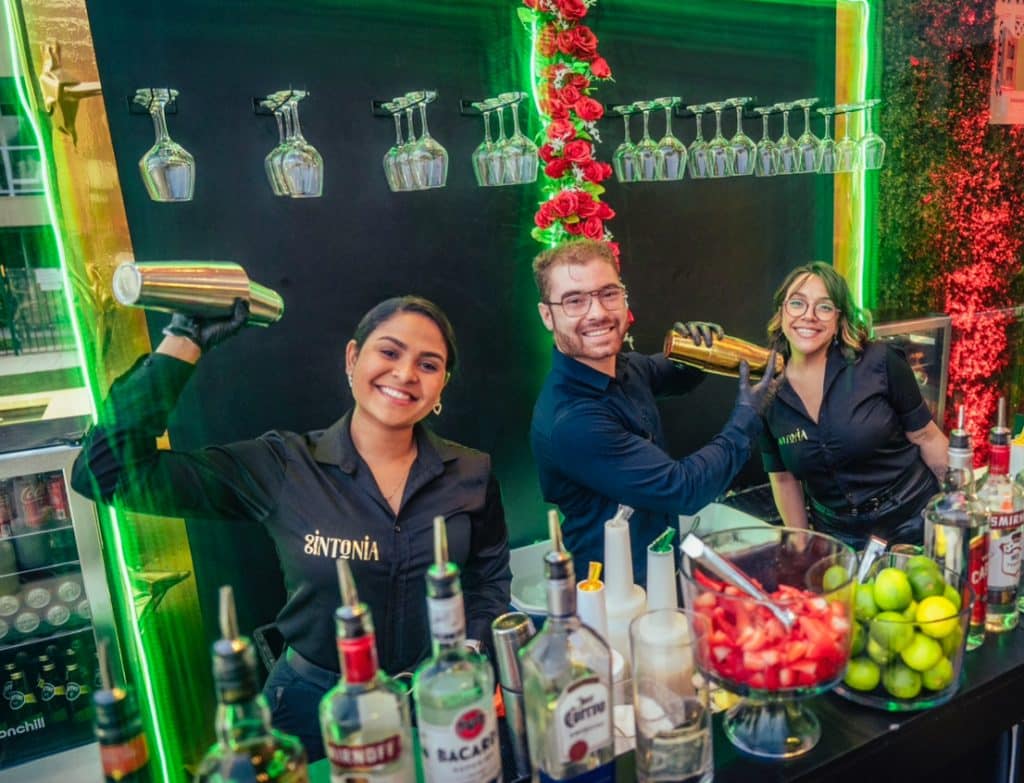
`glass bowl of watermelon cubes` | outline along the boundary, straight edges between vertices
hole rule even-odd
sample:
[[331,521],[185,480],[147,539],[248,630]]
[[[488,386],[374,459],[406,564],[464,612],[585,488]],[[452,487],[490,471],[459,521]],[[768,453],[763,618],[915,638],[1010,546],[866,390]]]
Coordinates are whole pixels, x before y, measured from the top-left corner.
[[[857,556],[853,549],[831,536],[807,530],[764,525],[717,532],[702,537],[703,543],[742,571],[767,594],[767,600],[755,600],[684,554],[680,571],[684,601],[695,627],[702,628],[702,642],[696,649],[697,667],[710,681],[743,698],[726,713],[723,724],[727,736],[741,751],[764,758],[790,758],[810,751],[821,737],[820,722],[802,701],[832,688],[842,680],[850,656],[853,627],[853,601]],[[791,626],[783,623],[775,606],[787,611]]]
[[975,595],[968,578],[941,566],[926,555],[886,552],[874,563],[864,582],[855,588],[851,660],[843,680],[835,689],[838,694],[854,702],[889,711],[909,711],[929,708],[948,701],[959,688],[963,656],[966,648],[972,641],[971,610],[978,612],[974,626],[980,630],[984,622],[984,607],[974,603]]

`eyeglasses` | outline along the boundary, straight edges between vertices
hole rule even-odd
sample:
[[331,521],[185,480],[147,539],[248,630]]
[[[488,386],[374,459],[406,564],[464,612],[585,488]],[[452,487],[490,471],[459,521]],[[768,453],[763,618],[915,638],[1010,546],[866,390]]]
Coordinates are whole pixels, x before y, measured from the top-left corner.
[[[837,316],[838,310],[832,302],[828,301],[819,301],[814,305],[813,310],[814,315],[818,320],[827,322],[834,320]],[[785,301],[784,308],[787,314],[793,317],[799,317],[804,315],[808,311],[809,304],[806,300],[798,298],[792,298]]]
[[593,299],[599,299],[603,308],[607,310],[620,310],[624,306],[627,294],[625,287],[618,285],[610,285],[594,291],[572,293],[565,296],[558,302],[549,301],[544,303],[550,306],[561,306],[568,317],[578,317],[587,314],[591,308]]

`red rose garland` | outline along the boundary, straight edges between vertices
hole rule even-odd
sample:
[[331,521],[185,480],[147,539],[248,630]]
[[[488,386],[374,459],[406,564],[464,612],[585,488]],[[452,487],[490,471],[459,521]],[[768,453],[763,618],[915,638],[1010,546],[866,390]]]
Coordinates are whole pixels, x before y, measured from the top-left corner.
[[[599,198],[605,190],[600,183],[612,175],[610,165],[595,159],[594,141],[600,140],[595,122],[605,114],[602,104],[591,97],[594,81],[612,79],[608,64],[597,52],[598,39],[590,28],[580,23],[596,0],[523,0],[526,9],[520,9],[520,16],[527,25],[536,24],[536,58],[541,112],[549,119],[545,132],[546,140],[538,150],[548,182],[544,187],[545,200],[537,211],[532,236],[543,244],[552,245],[576,235],[610,242],[612,235],[604,223],[615,216],[615,212]],[[611,241],[612,248],[618,253],[618,245]]]

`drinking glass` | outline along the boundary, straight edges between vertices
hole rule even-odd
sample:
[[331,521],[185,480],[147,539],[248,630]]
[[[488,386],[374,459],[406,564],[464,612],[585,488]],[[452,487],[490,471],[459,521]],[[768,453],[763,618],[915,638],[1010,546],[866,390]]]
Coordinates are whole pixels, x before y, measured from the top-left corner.
[[643,181],[648,182],[657,180],[658,145],[649,135],[649,117],[651,109],[656,108],[656,103],[649,101],[639,101],[633,105],[642,112],[643,126],[643,133],[641,141],[636,144],[635,152],[637,181]]
[[880,103],[880,99],[869,99],[862,104],[866,111],[865,124],[865,133],[859,140],[861,159],[865,170],[876,170],[882,167],[886,148],[886,144],[883,138],[874,132],[872,117],[872,109]]
[[484,120],[484,139],[473,152],[471,158],[474,173],[479,186],[490,186],[500,183],[500,178],[496,184],[491,178],[491,172],[490,159],[494,151],[495,146],[491,137],[490,124],[490,118],[493,111],[490,100],[471,103],[474,108],[481,112]]
[[775,107],[783,113],[783,130],[782,134],[776,143],[777,157],[777,174],[792,174],[797,173],[798,157],[799,157],[797,141],[789,135],[788,120],[789,112],[796,107],[796,103],[778,103]]
[[657,781],[688,781],[692,783],[709,783],[713,776],[711,713],[707,680],[698,674],[695,664],[697,643],[704,638],[703,617],[692,623],[680,609],[660,609],[637,616],[630,624],[632,686],[636,731],[636,778],[641,783],[653,783]]
[[702,117],[704,112],[709,108],[705,103],[696,105],[688,105],[686,109],[696,114],[696,138],[690,145],[688,149],[688,167],[691,178],[697,179],[710,177],[711,164],[708,144],[703,137]]
[[280,158],[291,136],[291,126],[290,115],[283,110],[286,93],[273,93],[262,101],[260,105],[273,112],[279,133],[279,144],[265,156],[264,166],[273,194],[277,196],[288,196],[287,186],[280,165]]
[[836,157],[835,172],[853,172],[858,170],[861,164],[860,155],[860,148],[856,140],[852,139],[850,135],[851,114],[860,108],[855,104],[843,104],[836,107],[836,114],[844,114],[844,136],[836,145]]
[[170,138],[166,123],[165,106],[178,95],[178,91],[166,88],[146,88],[135,91],[134,101],[147,108],[153,119],[156,139],[154,145],[139,159],[139,169],[149,197],[156,202],[176,202],[193,200],[195,177],[195,164],[193,156],[180,145]]
[[407,93],[405,97],[413,102],[419,109],[421,128],[421,133],[409,152],[409,163],[418,189],[444,187],[446,183],[448,162],[448,154],[444,147],[431,137],[426,118],[426,106],[437,98],[436,91],[417,91],[411,93]]
[[615,150],[612,157],[613,167],[617,180],[622,183],[627,183],[635,181],[637,177],[636,154],[636,148],[630,137],[629,120],[630,115],[636,111],[635,107],[631,104],[613,106],[614,111],[622,115],[624,122],[624,140]]
[[821,167],[821,142],[812,132],[810,122],[810,109],[818,102],[819,98],[805,98],[793,102],[795,107],[803,109],[804,115],[804,131],[796,141],[797,147],[796,169],[797,173],[817,173]]
[[404,101],[400,98],[392,101],[383,103],[383,108],[393,116],[395,122],[396,140],[394,145],[388,149],[383,158],[383,165],[389,189],[394,192],[402,191],[407,189],[399,163],[399,154],[404,142],[401,120],[401,115],[405,107]]
[[510,109],[513,121],[513,134],[509,139],[504,151],[505,163],[505,184],[525,184],[535,182],[537,177],[538,161],[538,148],[528,137],[521,132],[518,113],[519,105],[526,96],[525,92],[510,92],[497,95],[498,99],[506,102]]
[[734,172],[734,152],[722,133],[721,128],[721,112],[729,105],[727,101],[709,102],[706,107],[715,112],[716,129],[714,138],[708,144],[708,152],[710,163],[709,176],[715,178],[732,176]]
[[836,143],[830,135],[830,122],[835,113],[835,107],[822,107],[817,109],[817,112],[823,116],[825,127],[824,135],[821,139],[821,166],[818,173],[825,174],[829,174],[834,173],[836,165],[837,156]]
[[290,197],[298,198],[321,197],[323,188],[323,159],[319,152],[303,137],[298,114],[298,103],[309,94],[304,91],[292,91],[284,107],[291,123],[291,134],[280,157],[280,167],[287,192]]
[[727,105],[736,107],[736,115],[737,129],[735,135],[728,141],[732,152],[734,167],[733,175],[740,176],[752,175],[755,171],[756,153],[756,145],[751,138],[744,133],[742,123],[744,107],[753,100],[748,97],[740,97],[727,100]]
[[677,138],[673,135],[671,125],[673,109],[682,102],[680,97],[662,97],[654,100],[655,105],[665,108],[666,128],[665,135],[658,141],[656,153],[657,171],[657,179],[665,181],[677,181],[683,178],[686,170],[687,156],[686,146]]
[[775,110],[774,106],[755,107],[754,112],[762,116],[762,136],[756,146],[755,174],[760,177],[775,176],[778,172],[778,155],[776,143],[770,138],[768,123],[768,118]]

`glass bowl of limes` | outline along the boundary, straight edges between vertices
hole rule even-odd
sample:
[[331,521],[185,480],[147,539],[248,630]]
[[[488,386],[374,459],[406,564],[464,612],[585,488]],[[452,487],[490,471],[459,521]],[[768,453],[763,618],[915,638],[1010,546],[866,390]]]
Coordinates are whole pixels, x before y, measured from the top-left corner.
[[853,631],[850,662],[842,681],[834,691],[853,702],[890,711],[904,711],[925,709],[947,702],[958,690],[974,593],[966,577],[942,567],[926,555],[886,552],[876,561],[864,582],[855,586]]

